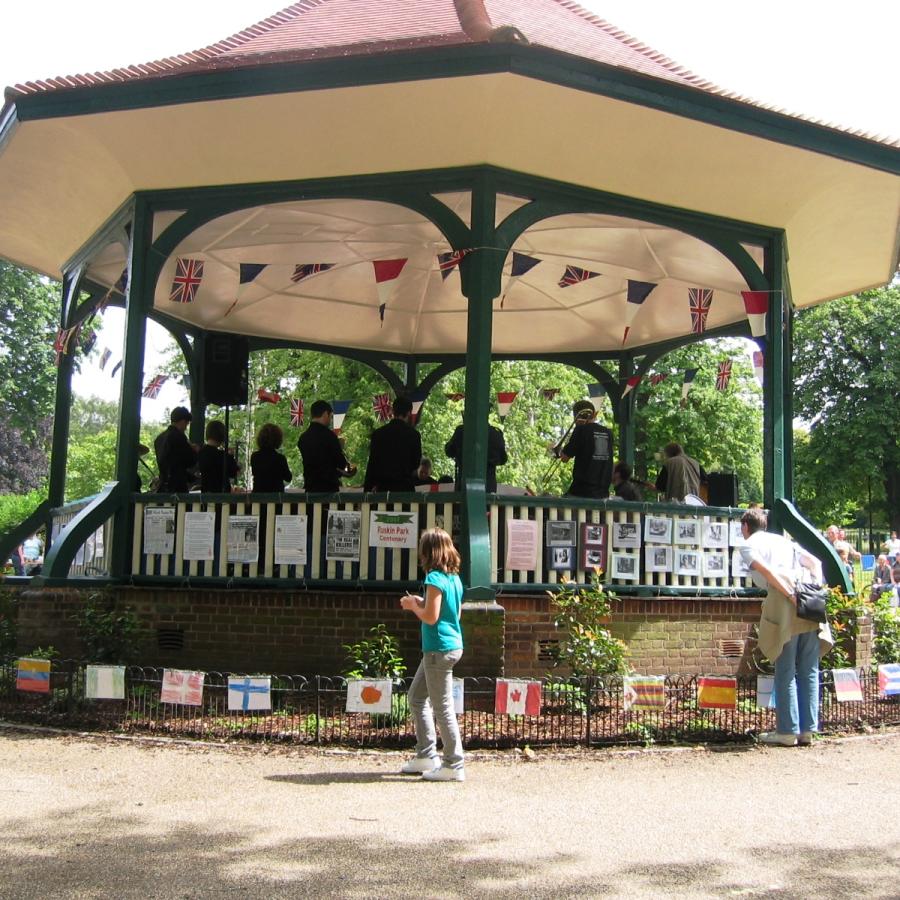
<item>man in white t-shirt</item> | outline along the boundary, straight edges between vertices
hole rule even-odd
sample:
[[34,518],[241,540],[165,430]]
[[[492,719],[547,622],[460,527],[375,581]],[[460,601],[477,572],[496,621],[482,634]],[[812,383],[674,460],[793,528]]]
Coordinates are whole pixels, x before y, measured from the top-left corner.
[[898,538],[896,531],[892,531],[889,538],[885,543],[888,559],[892,564],[900,552],[900,538]]
[[[818,560],[807,554],[785,537],[766,531],[768,517],[762,509],[748,509],[741,518],[742,532],[745,542],[740,549],[755,586],[767,589],[759,626],[758,647],[775,666],[776,731],[762,733],[759,738],[762,743],[784,746],[809,745],[818,726],[819,686],[819,658],[822,651],[818,623],[798,618],[793,594],[800,567],[807,567],[815,576],[819,574]],[[829,633],[823,641],[828,648]]]

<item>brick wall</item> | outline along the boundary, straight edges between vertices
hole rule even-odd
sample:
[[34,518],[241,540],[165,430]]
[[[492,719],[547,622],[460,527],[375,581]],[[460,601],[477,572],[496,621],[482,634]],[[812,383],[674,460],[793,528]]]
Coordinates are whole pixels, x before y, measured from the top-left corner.
[[[666,598],[662,599],[619,599],[613,603],[610,627],[614,635],[624,640],[629,648],[628,660],[633,669],[643,674],[735,674],[748,668],[742,649],[751,629],[759,620],[761,601],[756,599],[710,600]],[[554,642],[560,637],[552,622],[549,599],[546,595],[504,596],[499,599],[506,611],[505,674],[542,676],[552,669],[549,657],[540,658],[548,647],[540,642]],[[723,650],[737,654],[724,656]]]

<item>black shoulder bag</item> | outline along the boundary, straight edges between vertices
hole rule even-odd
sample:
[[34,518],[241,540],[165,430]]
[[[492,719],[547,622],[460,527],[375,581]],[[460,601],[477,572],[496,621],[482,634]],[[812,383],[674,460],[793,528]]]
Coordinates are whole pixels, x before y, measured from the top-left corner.
[[798,582],[796,586],[794,596],[796,603],[797,617],[819,623],[827,623],[826,606],[830,590],[826,587],[813,583]]

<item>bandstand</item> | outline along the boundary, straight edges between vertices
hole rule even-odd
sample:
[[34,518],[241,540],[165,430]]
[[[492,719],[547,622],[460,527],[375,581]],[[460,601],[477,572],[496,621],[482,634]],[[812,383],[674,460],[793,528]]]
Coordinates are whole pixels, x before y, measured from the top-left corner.
[[[614,409],[621,459],[634,458],[634,382],[673,348],[711,336],[755,336],[764,348],[764,499],[776,523],[823,558],[832,584],[845,579],[835,555],[792,507],[791,321],[794,310],[884,283],[896,272],[900,173],[899,147],[761,107],[690,74],[567,0],[327,0],[297,3],[232,37],[192,53],[115,71],[29,83],[8,91],[0,125],[0,255],[62,281],[61,330],[74,328],[110,299],[127,310],[116,481],[95,497],[63,505],[73,357],[60,359],[48,502],[0,542],[3,553],[41,523],[53,537],[42,575],[28,586],[35,635],[66,610],[67,590],[104,583],[130,595],[161,634],[186,641],[194,664],[248,665],[238,647],[256,633],[242,610],[266,607],[266,652],[287,660],[292,645],[342,644],[335,608],[367,621],[393,615],[392,598],[419,578],[412,550],[369,546],[370,513],[413,514],[419,528],[459,520],[475,667],[499,670],[517,652],[516,671],[539,670],[541,639],[548,639],[543,594],[563,577],[587,578],[584,561],[566,573],[546,567],[543,550],[529,569],[506,568],[509,521],[534,521],[542,540],[547,521],[639,526],[649,513],[729,526],[741,510],[486,494],[484,481],[491,360],[536,359],[568,363],[603,385]],[[464,490],[457,494],[134,495],[147,319],[167,327],[183,351],[191,377],[192,437],[200,440],[210,386],[203,381],[210,341],[244,335],[253,351],[286,346],[322,350],[371,365],[393,391],[426,395],[450,371],[465,368]],[[634,577],[612,579],[630,637],[645,620],[669,614],[728,624],[710,634],[740,640],[758,613],[757,592],[734,570],[690,575],[648,571],[637,547]],[[361,512],[358,558],[335,561],[325,552],[326,520],[333,511]],[[255,562],[228,560],[225,535],[235,515],[258,516],[265,539]],[[304,563],[278,561],[273,540],[278,516],[305,516],[308,537]],[[188,515],[214,511],[218,539],[211,559],[188,558],[183,539]],[[171,553],[146,553],[143,534],[147,508],[175,510]],[[705,331],[694,333],[688,299],[691,288],[712,291]],[[667,665],[647,651],[648,669]],[[232,631],[226,647],[211,635]]]

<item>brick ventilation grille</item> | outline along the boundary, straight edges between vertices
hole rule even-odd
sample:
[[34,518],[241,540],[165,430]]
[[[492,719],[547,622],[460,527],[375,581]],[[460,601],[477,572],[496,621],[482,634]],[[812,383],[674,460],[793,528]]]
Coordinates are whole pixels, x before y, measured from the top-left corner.
[[537,643],[537,652],[536,657],[539,662],[555,662],[557,658],[556,653],[558,650],[560,642],[554,639],[540,640]]
[[725,639],[718,642],[719,654],[724,657],[739,658],[743,656],[745,645],[745,641],[741,640],[733,640]]
[[170,628],[157,628],[157,643],[158,649],[168,651],[179,651],[184,649],[184,632],[182,629]]

